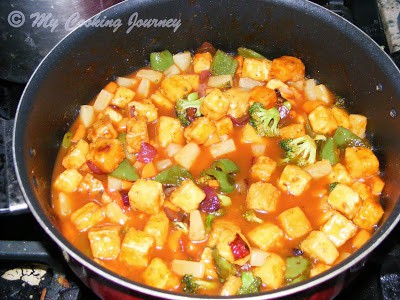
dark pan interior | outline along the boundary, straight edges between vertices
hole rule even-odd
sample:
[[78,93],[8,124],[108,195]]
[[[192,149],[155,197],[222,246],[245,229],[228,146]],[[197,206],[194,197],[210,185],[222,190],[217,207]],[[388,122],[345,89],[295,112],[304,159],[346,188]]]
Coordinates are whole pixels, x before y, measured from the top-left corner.
[[[368,252],[377,240],[381,239],[393,225],[400,212],[398,200],[400,189],[400,141],[398,137],[400,130],[400,119],[390,117],[390,110],[399,108],[400,90],[400,78],[399,71],[379,47],[357,29],[331,13],[313,4],[303,1],[235,1],[231,0],[209,1],[159,1],[127,1],[101,14],[109,19],[121,19],[122,25],[115,33],[112,28],[83,27],[73,32],[53,50],[40,66],[29,83],[21,101],[15,124],[15,155],[17,171],[30,207],[37,218],[41,220],[42,226],[60,241],[72,249],[55,228],[58,222],[51,211],[50,198],[50,185],[53,166],[62,137],[77,114],[80,106],[90,101],[105,84],[116,76],[126,75],[148,63],[149,52],[168,49],[173,53],[187,49],[194,49],[206,40],[225,51],[235,51],[239,45],[251,48],[271,58],[286,54],[296,56],[303,60],[308,75],[321,81],[338,94],[349,100],[348,109],[352,112],[366,115],[369,120],[368,129],[371,133],[370,138],[378,154],[387,182],[382,200],[386,210],[382,226],[375,236],[363,249]],[[130,33],[126,33],[130,16],[136,12],[139,19],[181,19],[181,25],[174,33],[173,28],[133,28]],[[30,148],[34,148],[36,155],[32,157]]]

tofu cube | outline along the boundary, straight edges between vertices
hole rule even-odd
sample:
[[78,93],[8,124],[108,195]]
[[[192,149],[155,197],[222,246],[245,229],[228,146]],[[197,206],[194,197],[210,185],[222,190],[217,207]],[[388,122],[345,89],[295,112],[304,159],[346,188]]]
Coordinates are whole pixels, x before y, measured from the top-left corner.
[[126,142],[125,147],[128,152],[133,154],[138,153],[143,142],[149,142],[148,130],[147,125],[147,118],[142,116],[130,118],[126,126],[127,133],[126,136]]
[[162,248],[166,242],[169,230],[169,220],[166,215],[165,212],[161,211],[157,214],[153,215],[151,215],[145,226],[144,231],[145,232],[151,235],[155,238],[155,243],[158,248]]
[[254,128],[248,123],[243,127],[243,128],[240,134],[240,141],[243,143],[248,143],[261,144],[265,142],[265,139],[259,136]]
[[106,205],[105,216],[112,222],[117,224],[124,225],[128,219],[128,216],[123,212],[121,208],[118,204],[114,202],[111,202]]
[[313,230],[310,221],[300,207],[295,207],[287,210],[283,212],[277,217],[278,221],[285,232],[290,238],[295,239],[303,236]]
[[155,240],[153,236],[145,232],[136,230],[135,228],[131,227],[127,232],[124,237],[122,242],[119,260],[127,263],[132,266],[137,267],[146,267],[148,264],[148,254],[151,248],[154,246]]
[[95,141],[89,145],[89,151],[86,157],[88,164],[89,162],[99,169],[104,173],[109,173],[116,169],[123,160],[125,156],[124,148],[121,142],[117,139],[100,138]]
[[353,219],[361,205],[361,200],[358,194],[352,189],[348,186],[343,184],[338,184],[331,192],[328,197],[328,202],[330,206],[345,215],[348,219]]
[[286,264],[284,260],[278,255],[274,253],[270,253],[266,259],[265,263],[261,266],[254,268],[253,274],[256,276],[261,278],[263,284],[265,284],[269,288],[276,289],[282,286],[284,283]]
[[220,89],[214,88],[204,97],[202,102],[200,108],[201,113],[206,117],[212,120],[219,120],[227,114],[229,108],[230,102],[228,98],[224,96]]
[[373,198],[373,196],[371,192],[370,187],[363,183],[358,181],[355,181],[351,186],[351,187],[354,191],[358,193],[358,194],[362,200],[365,200]]
[[223,93],[226,99],[228,99],[229,103],[229,109],[227,113],[228,114],[237,119],[239,119],[247,115],[250,104],[249,105],[250,94],[242,89],[240,88],[232,88],[230,89],[229,89]]
[[371,233],[364,229],[362,229],[358,231],[358,232],[354,237],[352,240],[352,247],[356,249],[358,249],[362,247],[371,237]]
[[281,139],[297,138],[306,135],[305,129],[303,124],[292,124],[288,125],[279,129]]
[[351,114],[349,115],[350,127],[350,131],[351,131],[358,136],[364,139],[366,130],[367,123],[367,119],[365,116],[357,114]]
[[170,197],[170,202],[175,205],[179,207],[186,212],[190,212],[197,209],[200,203],[205,198],[205,194],[203,190],[196,185],[191,179],[187,179],[174,191],[173,191]]
[[335,246],[322,231],[312,231],[308,236],[300,245],[301,250],[308,255],[313,258],[328,265],[332,265],[339,256],[339,253]]
[[95,122],[94,123],[88,130],[88,132],[87,137],[89,141],[94,142],[99,138],[107,138],[112,139],[117,137],[118,133],[113,126],[112,122],[109,116],[108,115],[104,115],[104,116]]
[[208,70],[210,69],[211,65],[213,59],[211,54],[209,52],[206,52],[202,53],[198,53],[194,55],[193,62],[193,68],[195,73],[199,74],[203,71]]
[[336,129],[338,126],[337,122],[333,114],[331,109],[321,105],[315,108],[308,116],[312,129],[317,133],[325,135],[329,135],[333,133]]
[[277,226],[271,223],[265,223],[258,226],[251,230],[247,235],[250,241],[262,250],[267,251],[272,247],[280,242],[280,241],[284,236],[284,232]]
[[153,180],[138,179],[132,186],[128,194],[130,206],[133,210],[144,212],[150,214],[156,214],[160,211],[162,204],[163,206],[165,196],[162,188],[162,184],[158,182]]
[[194,120],[189,126],[185,128],[184,132],[184,136],[187,142],[188,143],[192,142],[198,144],[204,144],[212,134],[216,131],[216,127],[213,121],[209,119],[206,117],[199,117]]
[[180,282],[177,276],[173,273],[165,262],[160,258],[153,258],[143,273],[142,276],[144,283],[150,286],[160,289],[168,290],[177,288],[179,286]]
[[140,101],[131,101],[128,105],[129,112],[130,111],[134,111],[134,115],[137,116],[142,116],[147,118],[147,123],[151,123],[158,119],[158,110],[155,105],[154,105],[150,99],[144,99]]
[[336,163],[332,168],[332,172],[328,175],[329,182],[332,183],[336,182],[344,184],[348,184],[352,182],[353,180],[349,173],[347,171],[346,167],[340,163]]
[[384,212],[381,205],[379,203],[369,199],[365,200],[364,200],[359,210],[356,214],[353,220],[354,223],[361,228],[365,229],[370,230],[375,226],[377,225],[382,216]]
[[274,79],[278,79],[282,81],[282,82],[303,80],[305,76],[305,67],[302,61],[296,57],[288,56],[283,56],[273,60],[271,66],[270,74],[270,78]]
[[104,187],[101,181],[95,178],[92,174],[88,173],[87,173],[81,182],[78,187],[78,191],[81,192],[86,192],[96,194],[94,193],[99,193],[104,191]]
[[183,98],[193,90],[191,83],[182,75],[173,75],[163,80],[161,84],[161,88],[163,93],[171,102],[175,103],[177,99]]
[[259,156],[251,168],[250,171],[251,178],[256,181],[261,181],[266,182],[270,180],[271,176],[275,170],[277,165],[276,161],[266,156]]
[[174,103],[173,103],[167,98],[162,94],[160,90],[158,90],[152,94],[150,98],[157,107],[168,111],[172,111],[174,108]]
[[68,169],[59,174],[54,183],[54,187],[60,191],[68,193],[76,191],[77,188],[83,178],[83,177],[77,170],[73,169]]
[[341,247],[344,243],[355,235],[357,231],[357,227],[353,223],[353,222],[342,215],[336,212],[328,221],[328,222],[324,224],[321,230],[330,240],[336,247]]
[[183,133],[183,129],[181,125],[179,120],[175,118],[165,116],[161,116],[157,122],[156,133],[156,138],[157,142],[160,147],[166,147],[172,143],[177,144],[181,144],[184,140]]
[[331,268],[332,267],[323,263],[317,263],[311,268],[310,273],[310,277],[314,277]]
[[71,217],[71,221],[79,231],[85,231],[95,225],[99,223],[105,218],[104,213],[101,209],[101,207],[95,203],[93,202],[89,202],[71,214],[70,219]]
[[312,178],[310,174],[305,171],[298,166],[294,165],[287,165],[284,169],[278,181],[278,186],[284,191],[295,196],[299,196],[307,189]]
[[212,144],[209,149],[211,154],[213,158],[217,158],[223,156],[236,150],[236,146],[233,139],[229,139],[218,143]]
[[120,122],[123,118],[123,116],[111,107],[107,107],[104,112],[104,115],[107,115],[110,119],[112,122],[116,123]]
[[176,162],[178,163],[185,168],[189,170],[192,166],[200,154],[200,148],[197,144],[193,143],[188,143],[183,147],[173,156]]
[[266,87],[267,86],[264,85],[260,86],[256,86],[252,88],[249,92],[250,96],[249,103],[251,106],[254,102],[258,102],[260,103],[266,108],[270,108],[276,105],[277,99],[277,97],[275,91]]
[[117,90],[112,100],[111,99],[111,104],[117,106],[121,108],[124,108],[127,104],[133,100],[135,96],[135,92],[130,89],[129,88],[120,86]]
[[331,109],[332,112],[336,120],[338,126],[341,126],[349,130],[351,125],[349,115],[345,109],[343,109],[333,106]]
[[232,134],[233,130],[233,125],[232,121],[229,117],[225,117],[215,122],[217,133],[219,137],[224,136],[229,136]]
[[120,251],[121,241],[120,233],[121,231],[121,226],[112,224],[104,224],[91,228],[88,233],[88,237],[90,244],[91,251],[94,258],[108,260],[116,259],[118,256]]
[[350,148],[346,148],[345,153],[345,165],[349,173],[353,178],[357,178],[368,177],[375,174],[379,173],[379,162],[377,158],[371,150],[367,148],[361,147],[352,147]]
[[276,211],[277,202],[280,196],[280,191],[276,187],[269,183],[259,182],[251,184],[246,197],[246,202],[247,208],[259,211],[268,212],[272,212]]
[[178,75],[180,76],[187,81],[188,81],[191,86],[193,90],[198,90],[199,85],[200,81],[200,76],[196,74],[181,74],[183,75]]
[[372,176],[371,181],[370,179],[371,193],[376,196],[377,196],[381,194],[385,185],[385,183],[380,177],[376,175],[377,176]]
[[267,60],[268,59],[263,59],[245,58],[243,63],[242,72],[242,77],[246,77],[259,81],[267,81],[268,79],[269,72],[271,68],[271,61]]
[[67,154],[64,157],[62,161],[62,165],[67,169],[79,169],[86,161],[86,153],[87,155],[89,149],[89,145],[85,140],[81,139],[78,142],[70,147]]

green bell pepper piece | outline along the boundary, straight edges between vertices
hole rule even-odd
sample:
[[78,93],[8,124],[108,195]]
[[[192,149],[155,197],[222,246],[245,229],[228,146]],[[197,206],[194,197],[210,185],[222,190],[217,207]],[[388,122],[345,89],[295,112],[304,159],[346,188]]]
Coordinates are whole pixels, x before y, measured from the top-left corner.
[[135,181],[139,179],[139,176],[134,166],[132,166],[132,165],[128,159],[124,159],[120,164],[110,175],[111,176],[121,179],[131,181]]
[[323,159],[329,160],[332,166],[333,165],[337,164],[339,161],[338,148],[337,150],[336,144],[333,138],[328,138],[322,147],[320,155],[322,160]]
[[369,146],[364,140],[353,133],[349,130],[343,127],[339,126],[337,128],[333,137],[333,139],[338,147],[341,148],[358,146],[356,147],[369,147]]
[[120,142],[124,144],[126,141],[126,134],[127,133],[123,132],[119,134],[117,138]]
[[229,276],[234,275],[236,274],[236,270],[235,266],[226,259],[219,255],[218,249],[214,248],[212,251],[212,255],[215,265],[216,271],[221,282],[224,282]]
[[172,53],[167,50],[165,50],[161,52],[152,52],[150,55],[150,65],[153,70],[160,71],[164,71],[168,68],[173,64],[173,58]]
[[212,224],[215,217],[216,217],[215,214],[208,214],[206,218],[205,219],[205,232],[208,233],[211,231]]
[[72,142],[71,139],[72,141],[73,133],[71,132],[67,132],[64,136],[62,142],[62,147],[65,148],[69,148],[71,146]]
[[239,49],[238,47],[238,55],[240,55],[244,57],[245,58],[250,58],[263,59],[267,59],[262,55],[260,54],[255,51],[244,47],[240,47]]
[[217,170],[213,169],[207,169],[209,170],[205,170],[206,174],[213,176],[219,183],[221,192],[226,193],[230,193],[234,191],[235,187],[235,182],[233,176],[222,171]]
[[224,75],[230,75],[234,76],[237,68],[238,66],[238,62],[232,57],[226,53],[220,50],[217,50],[216,54],[215,54],[212,62],[210,71],[213,76]]
[[307,279],[309,276],[310,271],[311,267],[311,263],[308,259],[301,256],[296,256],[298,257],[287,257],[286,260],[285,278],[288,284],[293,284],[300,281]]
[[236,163],[229,159],[220,159],[212,163],[211,168],[212,169],[219,169],[223,172],[228,174],[229,173],[237,173],[239,172],[239,168]]
[[193,177],[191,173],[186,169],[178,165],[175,165],[168,168],[161,172],[153,179],[163,184],[177,186],[181,184],[185,179],[189,179],[193,180]]
[[198,99],[199,99],[199,95],[198,92],[194,92],[187,95],[187,100],[190,101],[194,101]]

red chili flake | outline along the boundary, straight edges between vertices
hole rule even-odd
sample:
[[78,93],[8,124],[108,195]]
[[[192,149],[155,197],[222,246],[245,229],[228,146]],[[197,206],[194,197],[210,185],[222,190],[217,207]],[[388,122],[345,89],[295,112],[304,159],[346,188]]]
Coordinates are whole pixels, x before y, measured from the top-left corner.
[[249,119],[249,115],[246,115],[239,118],[236,118],[230,115],[229,116],[235,126],[236,125],[241,126],[246,124],[247,122],[248,124]]
[[231,242],[229,244],[230,247],[234,258],[236,260],[243,258],[250,254],[250,250],[246,243],[244,241],[240,236],[241,235],[237,234],[236,235],[235,239]]
[[209,186],[204,186],[203,189],[206,195],[205,199],[199,204],[199,209],[203,212],[211,213],[216,211],[221,208],[219,207],[221,206],[220,201],[214,189]]
[[129,207],[130,205],[128,193],[123,191],[120,191],[120,193],[123,203],[125,207]]
[[133,106],[130,106],[129,111],[130,117],[135,117],[135,106],[131,105]]
[[89,159],[86,163],[90,170],[94,173],[100,175],[105,173],[90,160]]
[[145,142],[142,142],[138,155],[137,159],[138,161],[146,164],[154,160],[154,159],[157,154],[157,149],[150,144]]
[[209,80],[208,79],[211,75],[211,74],[208,70],[204,70],[202,71],[201,72],[199,78],[201,84],[204,83],[205,83]]

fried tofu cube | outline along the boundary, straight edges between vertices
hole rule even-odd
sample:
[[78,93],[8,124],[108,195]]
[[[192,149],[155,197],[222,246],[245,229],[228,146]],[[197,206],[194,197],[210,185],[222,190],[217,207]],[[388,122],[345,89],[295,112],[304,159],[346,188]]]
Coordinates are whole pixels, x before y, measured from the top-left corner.
[[358,249],[362,247],[371,237],[371,233],[364,229],[362,229],[358,231],[358,232],[354,237],[352,240],[352,244],[353,248]]
[[144,99],[140,101],[131,101],[128,105],[129,112],[130,111],[134,110],[134,115],[137,116],[142,116],[147,118],[147,122],[150,123],[154,122],[158,117],[158,111],[154,104],[148,99]]
[[273,60],[271,65],[270,76],[271,79],[278,79],[282,81],[282,82],[303,80],[305,76],[305,67],[302,61],[296,57],[288,56],[283,56]]
[[125,145],[128,152],[133,154],[138,153],[143,142],[149,142],[148,130],[147,125],[147,118],[142,116],[130,118],[126,126],[127,133],[126,136],[126,143]]
[[268,182],[271,177],[271,176],[275,170],[277,165],[276,161],[266,156],[259,156],[253,165],[250,170],[250,177],[256,181],[261,181]]
[[317,133],[325,135],[329,135],[333,133],[336,129],[338,126],[337,122],[331,109],[321,105],[322,106],[317,106],[308,116],[312,129]]
[[228,99],[229,105],[229,109],[226,113],[237,119],[239,119],[247,115],[250,104],[249,105],[250,94],[240,88],[233,88],[229,89],[223,93],[226,99]]
[[342,163],[337,163],[332,167],[332,171],[328,176],[329,182],[332,183],[336,182],[344,184],[348,184],[352,182],[353,180],[349,173],[347,172],[346,167],[341,164]]
[[145,226],[144,231],[145,232],[154,236],[156,245],[157,247],[162,248],[166,242],[169,230],[169,220],[166,215],[165,212],[161,211],[157,214],[153,215],[151,215]]
[[194,55],[193,62],[193,68],[195,73],[199,74],[203,71],[208,70],[211,68],[211,64],[213,59],[211,54],[209,52],[206,52],[202,53],[198,53]]
[[312,231],[308,236],[300,245],[301,250],[308,255],[313,258],[328,265],[332,265],[337,258],[339,257],[339,253],[335,246],[322,231]]
[[228,98],[222,93],[220,89],[214,88],[204,97],[200,107],[200,110],[203,115],[211,120],[218,120],[225,116],[226,116],[230,103]]
[[219,137],[224,136],[229,136],[232,134],[233,130],[233,124],[232,120],[229,117],[225,117],[215,122],[217,133]]
[[128,194],[131,209],[151,214],[157,214],[160,210],[164,202],[165,195],[163,194],[162,184],[154,180],[150,180],[138,179],[132,186]]
[[62,165],[67,169],[78,169],[86,162],[86,158],[85,157],[88,152],[89,148],[89,145],[85,140],[81,139],[78,142],[70,147],[67,154],[64,157],[62,161]]
[[370,149],[362,147],[351,147],[345,149],[345,164],[348,171],[350,175],[354,178],[358,178],[367,177],[379,173],[379,162],[377,158],[374,153]]
[[165,116],[161,116],[157,122],[156,133],[156,138],[157,142],[160,147],[167,147],[170,143],[178,144],[182,144],[184,140],[183,129],[179,120],[175,118]]
[[281,287],[284,283],[286,264],[284,260],[278,255],[274,253],[270,253],[265,262],[262,266],[256,267],[253,272],[254,275],[261,278],[263,284],[270,288],[275,289]]
[[160,90],[157,90],[157,91],[153,93],[150,97],[150,98],[157,107],[160,108],[170,111],[174,109],[174,103],[173,103],[167,98],[162,94]]
[[242,77],[246,77],[259,81],[267,81],[268,79],[269,72],[271,68],[271,61],[267,60],[268,59],[263,59],[245,58],[243,64],[242,73]]
[[173,75],[163,80],[161,84],[161,88],[163,93],[171,102],[175,103],[178,99],[183,98],[193,90],[191,83],[182,75]]
[[124,108],[127,104],[133,100],[135,96],[135,92],[128,88],[121,86],[120,85],[117,90],[112,100],[111,99],[111,104],[117,106],[121,108]]
[[357,231],[357,227],[353,223],[353,222],[345,217],[339,213],[335,213],[328,221],[328,222],[323,225],[321,229],[334,245],[338,247],[342,246],[344,243],[355,235]]
[[121,226],[112,224],[105,224],[100,226],[92,227],[88,232],[88,237],[90,244],[91,251],[94,258],[107,260],[116,259],[118,256],[120,251],[121,241],[120,233],[121,231]]
[[281,226],[288,236],[293,239],[301,237],[310,232],[312,229],[311,223],[300,207],[295,207],[287,210],[281,213],[277,218]]
[[118,204],[114,202],[111,202],[106,205],[106,207],[105,214],[108,219],[114,223],[121,224],[119,225],[124,225],[128,219],[128,216],[123,212],[121,208]]
[[272,212],[276,211],[277,203],[280,196],[280,192],[276,187],[269,183],[259,182],[251,184],[246,197],[246,202],[247,208],[259,211]]
[[178,151],[177,151],[175,155],[173,156],[176,162],[185,168],[189,170],[192,166],[200,154],[200,148],[197,144],[193,143],[188,143]]
[[357,192],[356,192],[348,186],[343,184],[338,184],[331,192],[328,197],[328,202],[330,206],[345,215],[348,219],[353,219],[361,205],[361,200]]
[[351,131],[358,136],[364,139],[366,130],[367,123],[367,119],[365,116],[357,114],[351,114],[349,115],[350,127],[350,131]]
[[117,139],[100,138],[95,141],[89,145],[89,151],[86,157],[89,164],[89,162],[99,169],[104,173],[109,173],[118,167],[125,157],[124,149],[122,143]]
[[110,119],[112,122],[116,123],[120,122],[123,118],[123,116],[111,107],[107,107],[104,112],[104,115],[107,115]]
[[142,276],[144,283],[155,288],[167,290],[174,289],[180,284],[178,277],[173,273],[165,262],[160,258],[153,258],[143,273]]
[[97,193],[102,192],[104,191],[104,187],[101,181],[95,178],[92,174],[89,173],[88,172],[80,183],[78,187],[78,191],[81,192]]
[[357,192],[361,199],[364,200],[368,199],[373,198],[373,196],[369,187],[365,184],[361,182],[355,181],[351,186],[352,189],[356,192]]
[[192,142],[198,144],[204,144],[212,134],[216,131],[216,127],[213,121],[212,121],[206,117],[199,117],[194,120],[189,126],[185,128],[184,132],[184,136],[187,142]]
[[252,88],[249,92],[250,96],[249,103],[251,106],[254,102],[258,102],[262,104],[265,108],[270,108],[276,105],[277,99],[277,97],[275,91],[266,87],[265,85],[261,86],[256,86]]
[[278,181],[278,185],[282,190],[291,194],[295,196],[299,196],[307,189],[312,178],[310,174],[305,171],[298,166],[294,165],[287,165],[284,169]]
[[199,85],[200,81],[200,76],[196,74],[181,74],[183,75],[178,75],[180,76],[189,82],[193,90],[198,90]]
[[84,231],[101,222],[105,217],[104,212],[102,211],[100,206],[93,202],[89,202],[79,209],[72,213],[70,217],[72,222],[79,231]]
[[192,180],[186,179],[176,190],[171,193],[170,199],[171,203],[179,207],[186,212],[190,212],[197,209],[200,203],[205,198],[205,194],[203,190],[196,185]]
[[279,129],[281,139],[297,138],[306,135],[305,129],[303,124],[292,124],[288,125]]
[[311,268],[310,273],[310,277],[314,277],[331,268],[332,267],[323,263],[317,263]]
[[336,120],[338,126],[341,126],[349,130],[351,125],[349,115],[345,109],[342,109],[334,106],[334,107],[331,108],[331,110]]
[[363,202],[360,208],[356,214],[353,220],[354,223],[361,228],[365,229],[370,230],[375,226],[377,225],[382,216],[384,212],[381,205],[378,202],[368,199],[364,201]]
[[384,181],[378,176],[373,176],[370,181],[371,191],[373,195],[380,195],[382,192],[385,185]]
[[112,139],[117,137],[118,133],[113,126],[110,118],[107,114],[94,123],[88,130],[88,134],[87,137],[89,141],[94,142],[99,138],[107,138]]
[[55,188],[59,190],[60,191],[65,192],[67,193],[76,191],[77,188],[83,178],[83,177],[77,170],[73,169],[68,169],[59,174],[54,183]]
[[262,144],[265,140],[257,134],[256,130],[255,130],[248,122],[243,128],[240,134],[240,141],[243,143],[247,143]]
[[277,244],[284,236],[284,232],[277,226],[271,223],[265,223],[258,226],[251,230],[247,235],[250,241],[262,250],[267,251],[273,246]]
[[146,267],[148,264],[148,254],[151,248],[154,246],[155,240],[153,236],[145,232],[136,230],[135,228],[131,227],[127,232],[124,237],[122,242],[119,260],[127,263],[132,266],[139,267]]

